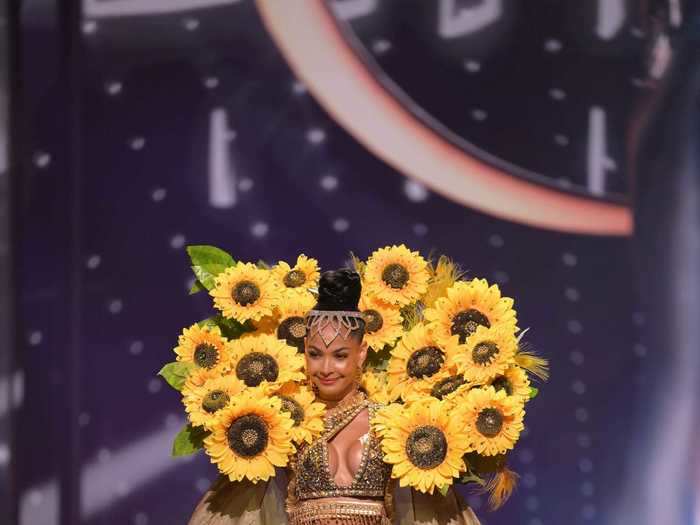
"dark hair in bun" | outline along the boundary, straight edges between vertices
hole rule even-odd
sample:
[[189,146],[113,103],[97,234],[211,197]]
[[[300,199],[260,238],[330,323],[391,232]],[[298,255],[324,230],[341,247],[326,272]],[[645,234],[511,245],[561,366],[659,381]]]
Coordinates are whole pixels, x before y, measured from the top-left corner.
[[319,310],[330,310],[337,311],[341,310],[350,311],[358,311],[358,305],[361,293],[361,283],[359,274],[356,272],[347,268],[343,268],[338,270],[323,272],[320,277],[318,301],[314,309]]

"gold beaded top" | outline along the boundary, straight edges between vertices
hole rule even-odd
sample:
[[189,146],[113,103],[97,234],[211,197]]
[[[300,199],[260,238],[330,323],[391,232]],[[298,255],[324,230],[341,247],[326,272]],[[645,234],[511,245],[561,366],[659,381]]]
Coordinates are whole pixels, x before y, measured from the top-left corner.
[[391,466],[383,461],[383,455],[378,436],[370,429],[368,439],[364,442],[360,465],[351,483],[346,486],[338,486],[330,472],[328,458],[328,442],[357,416],[363,409],[368,409],[371,418],[380,406],[368,400],[363,392],[359,391],[345,401],[327,411],[325,422],[325,432],[311,444],[299,451],[296,463],[296,481],[295,494],[298,501],[326,497],[354,497],[377,498],[383,497],[391,472]]

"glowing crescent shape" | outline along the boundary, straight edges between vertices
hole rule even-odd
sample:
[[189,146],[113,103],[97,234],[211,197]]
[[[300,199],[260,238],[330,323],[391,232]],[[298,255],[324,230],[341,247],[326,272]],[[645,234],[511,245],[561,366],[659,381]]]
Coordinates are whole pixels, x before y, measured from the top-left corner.
[[257,0],[257,6],[266,27],[294,71],[329,114],[371,152],[405,175],[416,179],[447,198],[496,217],[532,226],[571,233],[603,235],[630,235],[633,229],[631,211],[627,206],[559,192],[545,186],[519,179],[472,156],[454,145],[413,115],[379,83],[342,35],[331,13],[322,0]]

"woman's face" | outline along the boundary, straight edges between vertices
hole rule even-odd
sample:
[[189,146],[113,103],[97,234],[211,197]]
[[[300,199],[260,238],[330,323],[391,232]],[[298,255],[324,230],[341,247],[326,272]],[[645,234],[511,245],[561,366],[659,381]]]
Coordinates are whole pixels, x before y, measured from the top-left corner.
[[[356,337],[351,336],[346,339],[338,336],[327,346],[318,332],[312,337],[305,338],[305,350],[306,368],[311,380],[317,386],[320,399],[328,401],[339,401],[351,391],[358,369],[363,366],[367,353],[367,344],[359,341]],[[323,334],[328,340],[335,332],[332,326],[328,325],[323,328]]]

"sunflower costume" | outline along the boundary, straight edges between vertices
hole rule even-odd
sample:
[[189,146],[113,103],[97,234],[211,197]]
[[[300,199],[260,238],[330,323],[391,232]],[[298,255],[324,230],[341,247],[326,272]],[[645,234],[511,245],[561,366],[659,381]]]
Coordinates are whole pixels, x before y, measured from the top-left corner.
[[[178,338],[174,359],[158,373],[181,394],[188,422],[174,439],[172,455],[181,456],[204,450],[221,475],[199,503],[189,523],[195,525],[288,524],[293,525],[446,523],[478,525],[479,521],[454,490],[455,484],[471,485],[488,494],[492,509],[500,507],[510,495],[518,478],[506,462],[524,428],[525,407],[538,392],[531,381],[548,378],[547,361],[524,347],[513,301],[483,279],[469,279],[444,255],[432,261],[403,245],[381,247],[363,261],[352,255],[361,289],[350,308],[318,308],[320,269],[316,260],[302,254],[292,264],[282,261],[273,266],[235,261],[229,254],[213,246],[189,246],[187,250],[196,279],[190,293],[209,292],[214,315],[184,329]],[[347,339],[360,331],[369,351],[358,389],[332,409],[326,409],[306,378],[304,350],[308,337],[320,337],[327,346],[337,337]],[[339,485],[329,471],[329,442],[361,413],[367,413],[369,430],[361,439],[361,459],[350,484]]]

